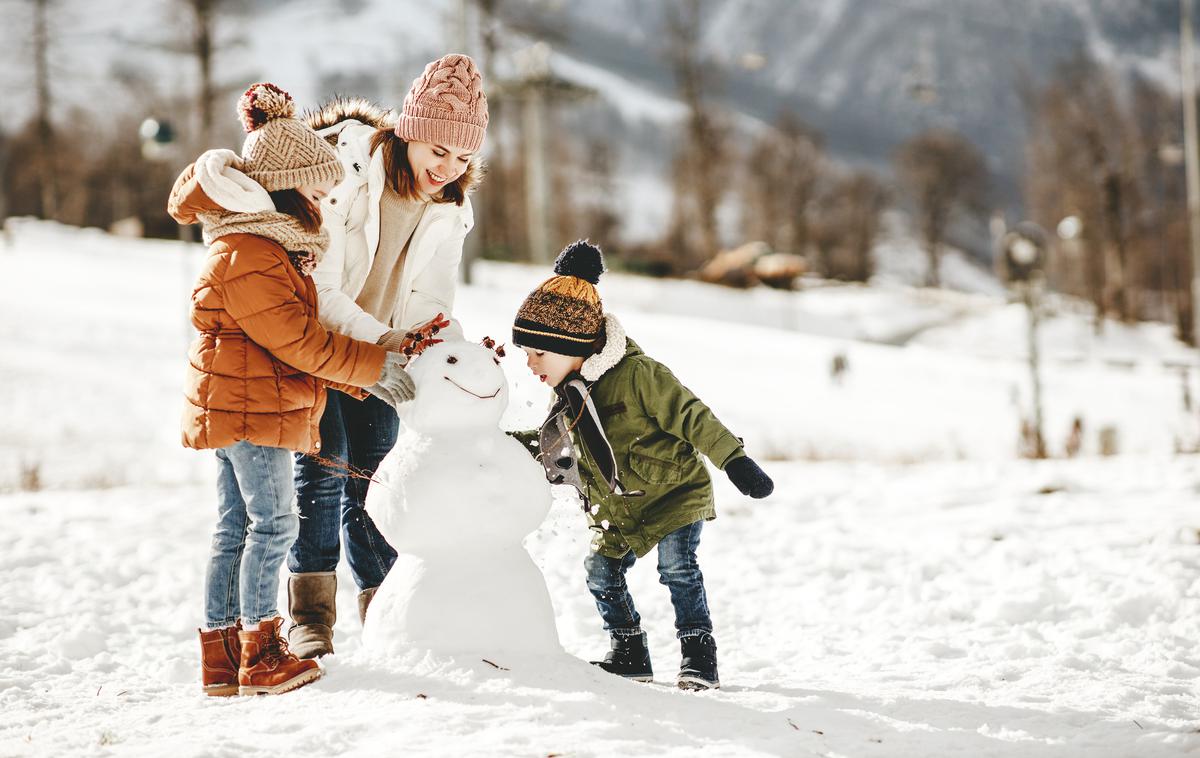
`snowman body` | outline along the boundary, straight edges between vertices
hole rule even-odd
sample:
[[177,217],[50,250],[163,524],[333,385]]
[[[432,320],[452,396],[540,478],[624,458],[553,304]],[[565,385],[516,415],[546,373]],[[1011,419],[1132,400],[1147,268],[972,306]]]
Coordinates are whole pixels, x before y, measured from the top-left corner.
[[375,650],[398,652],[419,648],[445,653],[503,657],[506,653],[544,655],[562,652],[545,580],[523,545],[523,539],[539,527],[549,511],[552,496],[543,471],[522,445],[499,429],[499,420],[507,404],[508,384],[494,352],[480,345],[454,341],[429,348],[410,367],[417,395],[400,411],[417,444],[398,444],[380,464],[366,500],[366,508],[386,540],[398,551],[398,558],[371,603],[364,628],[364,644]]

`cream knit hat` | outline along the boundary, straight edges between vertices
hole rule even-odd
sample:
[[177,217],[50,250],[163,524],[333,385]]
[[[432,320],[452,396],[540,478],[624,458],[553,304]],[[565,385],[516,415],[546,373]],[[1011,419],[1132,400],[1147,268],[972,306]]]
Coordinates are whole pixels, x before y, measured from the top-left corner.
[[415,80],[405,98],[395,129],[395,135],[408,142],[423,142],[439,144],[471,152],[477,151],[482,145],[488,121],[488,108],[480,74],[471,58],[461,54],[451,54],[427,64],[422,75]]
[[295,104],[288,93],[271,83],[259,83],[250,86],[238,101],[238,114],[248,135],[242,147],[243,171],[270,192],[331,180],[339,183],[344,177],[344,170],[333,147],[318,136],[315,131],[295,117]]

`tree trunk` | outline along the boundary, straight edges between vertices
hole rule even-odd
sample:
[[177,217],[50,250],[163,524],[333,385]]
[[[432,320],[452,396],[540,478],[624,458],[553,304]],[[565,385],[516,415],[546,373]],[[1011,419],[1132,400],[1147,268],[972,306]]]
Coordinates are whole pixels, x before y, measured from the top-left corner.
[[55,219],[58,213],[58,192],[57,175],[54,157],[55,137],[51,120],[52,99],[51,95],[48,57],[49,35],[47,21],[48,0],[35,0],[33,41],[36,101],[36,118],[39,146],[39,177],[42,218]]
[[215,100],[215,86],[213,78],[213,41],[214,7],[219,0],[191,0],[195,19],[194,38],[194,50],[199,70],[200,86],[198,95],[197,110],[199,121],[199,130],[197,136],[199,144],[206,146],[212,144]]

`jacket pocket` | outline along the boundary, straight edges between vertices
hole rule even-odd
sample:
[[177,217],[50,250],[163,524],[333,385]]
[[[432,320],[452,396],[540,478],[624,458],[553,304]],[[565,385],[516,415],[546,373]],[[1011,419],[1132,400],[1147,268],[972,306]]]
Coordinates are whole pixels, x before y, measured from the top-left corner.
[[682,472],[680,466],[674,462],[634,452],[629,452],[629,467],[634,474],[646,482],[657,484],[672,484],[680,482],[682,478]]

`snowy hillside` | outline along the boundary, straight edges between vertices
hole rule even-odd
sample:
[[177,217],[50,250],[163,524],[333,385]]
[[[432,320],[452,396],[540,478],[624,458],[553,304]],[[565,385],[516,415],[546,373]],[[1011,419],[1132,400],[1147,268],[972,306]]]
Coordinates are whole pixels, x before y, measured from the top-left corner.
[[[1024,403],[1021,327],[1000,299],[984,294],[938,297],[901,287],[830,287],[789,294],[610,276],[601,282],[604,301],[648,352],[664,361],[738,433],[777,481],[776,494],[762,502],[745,499],[716,471],[719,519],[706,526],[700,551],[721,652],[722,690],[697,696],[668,687],[678,660],[667,597],[648,559],[633,570],[630,583],[649,631],[658,685],[616,681],[584,664],[499,669],[409,657],[375,661],[362,648],[349,575],[342,576],[336,654],[321,682],[281,698],[205,699],[197,683],[200,590],[213,510],[212,455],[181,450],[178,443],[188,292],[202,251],[175,243],[120,240],[90,231],[24,222],[0,250],[0,462],[0,585],[0,756],[222,756],[266,752],[294,755],[637,756],[1168,756],[1200,752],[1200,601],[1197,597],[1200,458],[1173,454],[1177,443],[1195,444],[1194,415],[1182,411],[1178,348],[1152,327],[1099,338],[1079,352],[1070,314],[1048,337],[1047,408],[1052,450],[1059,450],[1073,414],[1084,413],[1088,435],[1083,458],[1036,463],[1016,460],[1014,397]],[[547,579],[563,646],[585,661],[606,646],[580,567],[589,535],[570,496],[560,493],[548,520],[526,543]],[[457,312],[471,337],[507,337],[513,309],[546,271],[488,263],[460,293]],[[547,391],[511,352],[504,366],[512,385],[509,426],[528,426],[540,417]],[[1094,433],[1104,424],[1118,428],[1122,456],[1098,458]],[[841,385],[829,380],[829,361],[842,352],[850,365]]]
[[[622,316],[643,347],[669,364],[763,455],[782,460],[839,460],[892,463],[933,459],[1006,460],[1017,455],[1018,407],[1029,408],[1024,312],[999,296],[914,289],[900,285],[814,287],[791,293],[760,288],[745,292],[689,281],[664,281],[611,273],[602,286],[608,309]],[[7,301],[15,312],[0,322],[6,348],[0,358],[0,379],[22,389],[0,393],[0,488],[9,488],[33,467],[45,486],[85,486],[196,480],[195,458],[175,448],[177,404],[187,334],[186,299],[203,249],[164,241],[132,241],[42,223],[13,221],[15,251],[5,252]],[[1164,325],[1108,326],[1101,337],[1094,337],[1086,314],[1064,312],[1049,320],[1044,335],[1046,431],[1051,449],[1061,451],[1073,418],[1082,416],[1087,433],[1083,450],[1096,453],[1100,427],[1115,427],[1123,454],[1165,454],[1197,443],[1196,419],[1184,411],[1183,387],[1200,400],[1200,376],[1192,370],[1182,382],[1179,367],[1188,363],[1187,353]],[[512,309],[545,272],[537,267],[480,261],[458,307],[472,334],[508,339]],[[539,421],[544,390],[512,355],[507,368],[518,392],[506,420],[512,426]],[[850,367],[839,384],[829,376],[836,355],[844,355]],[[98,451],[94,449],[95,434],[106,428],[123,432]],[[67,370],[80,386],[65,394],[57,381]],[[114,403],[134,382],[136,403]],[[47,292],[62,306],[46,311]],[[57,261],[47,281],[46,256]]]

